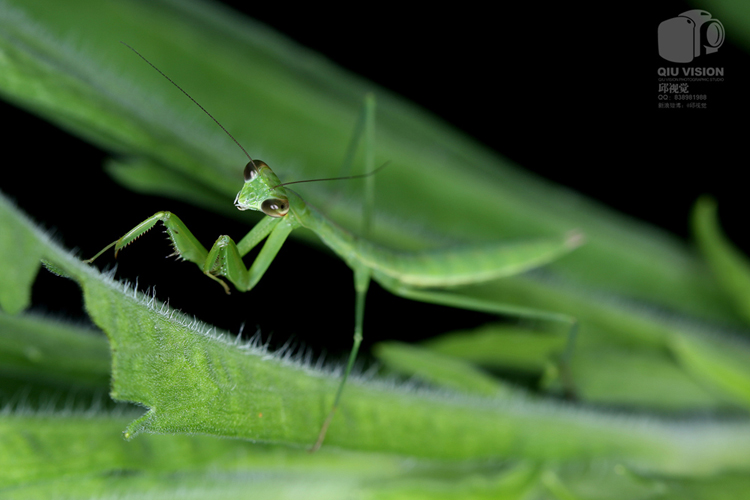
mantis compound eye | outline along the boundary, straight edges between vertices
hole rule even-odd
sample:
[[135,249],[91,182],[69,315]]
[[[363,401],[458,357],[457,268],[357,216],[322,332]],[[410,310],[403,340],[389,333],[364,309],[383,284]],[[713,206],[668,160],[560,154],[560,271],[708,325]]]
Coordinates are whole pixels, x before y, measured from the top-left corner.
[[273,217],[281,217],[287,214],[289,210],[289,204],[288,200],[284,199],[269,198],[262,202],[261,206],[261,210],[267,215]]
[[268,168],[267,164],[261,160],[250,160],[245,167],[243,174],[245,182],[249,182],[253,180],[258,174],[261,168],[265,167]]
[[258,174],[257,168],[251,160],[245,166],[243,174],[245,182],[248,182],[254,179]]

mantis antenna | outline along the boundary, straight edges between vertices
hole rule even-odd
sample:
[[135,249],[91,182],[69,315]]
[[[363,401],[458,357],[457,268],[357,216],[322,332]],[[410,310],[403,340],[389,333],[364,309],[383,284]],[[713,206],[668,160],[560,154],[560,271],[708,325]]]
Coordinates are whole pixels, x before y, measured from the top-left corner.
[[[220,127],[244,153],[252,164],[257,171],[258,166],[246,150],[240,143],[219,121],[185,90],[139,52],[127,43],[120,41],[120,43],[127,47],[137,55],[185,95]],[[330,178],[315,179],[287,182],[272,187],[275,188],[287,185],[299,183],[353,179],[362,178],[374,175],[390,163],[386,162],[375,170],[364,174],[350,176]]]
[[287,182],[279,184],[273,187],[275,188],[283,186],[294,184],[312,182],[328,181],[343,180],[351,180],[355,179],[368,177],[376,174],[387,166],[391,162],[389,160],[379,167],[373,171],[362,174],[341,177],[313,179],[296,181]]
[[253,159],[245,149],[229,131],[210,113],[187,92],[139,52],[131,46],[126,43],[121,41],[119,42],[131,50],[148,64],[155,70],[171,83],[185,95],[195,104],[219,126],[233,141],[244,153],[250,161],[255,167],[255,163]]

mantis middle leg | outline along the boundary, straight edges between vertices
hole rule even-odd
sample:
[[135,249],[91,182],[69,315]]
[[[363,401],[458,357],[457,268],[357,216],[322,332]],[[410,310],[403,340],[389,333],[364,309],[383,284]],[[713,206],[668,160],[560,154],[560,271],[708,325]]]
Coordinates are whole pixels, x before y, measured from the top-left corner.
[[[371,269],[363,265],[355,265],[353,269],[355,286],[355,322],[353,338],[353,345],[348,358],[344,373],[338,387],[333,404],[322,426],[317,439],[310,452],[315,452],[323,443],[329,426],[337,410],[349,375],[356,359],[363,336],[364,313],[366,296],[372,273]],[[366,94],[362,114],[347,152],[344,168],[348,169],[351,164],[361,134],[364,134],[365,172],[372,172],[374,167],[375,137],[375,98],[373,94]],[[367,237],[371,229],[374,200],[374,176],[370,175],[365,178],[363,221],[361,229],[363,237]]]

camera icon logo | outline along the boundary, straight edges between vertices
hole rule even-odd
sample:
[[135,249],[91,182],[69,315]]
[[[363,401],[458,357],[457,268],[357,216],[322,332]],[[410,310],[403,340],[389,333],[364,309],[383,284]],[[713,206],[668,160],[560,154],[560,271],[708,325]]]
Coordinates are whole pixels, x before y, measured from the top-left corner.
[[672,62],[681,63],[687,63],[702,55],[717,52],[725,40],[725,32],[722,24],[718,19],[713,19],[709,12],[697,8],[683,13],[674,18],[663,21],[658,28],[658,36],[659,54],[662,58]]

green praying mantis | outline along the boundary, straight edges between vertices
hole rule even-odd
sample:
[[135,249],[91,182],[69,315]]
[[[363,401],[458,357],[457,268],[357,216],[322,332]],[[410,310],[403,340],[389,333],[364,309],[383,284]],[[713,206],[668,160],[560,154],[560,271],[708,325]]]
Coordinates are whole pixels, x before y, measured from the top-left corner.
[[[371,279],[397,296],[420,301],[496,314],[518,316],[563,323],[570,326],[569,340],[561,363],[560,376],[569,391],[572,384],[566,377],[565,360],[569,357],[575,336],[576,320],[564,314],[530,309],[462,295],[457,288],[521,273],[554,261],[582,244],[583,236],[575,230],[563,237],[509,243],[505,242],[463,246],[418,252],[401,252],[379,246],[366,239],[372,208],[373,178],[375,97],[369,94],[365,99],[362,130],[354,133],[353,145],[364,133],[366,174],[315,181],[364,178],[366,183],[363,235],[358,236],[340,227],[303,200],[301,196],[286,186],[295,182],[283,183],[265,162],[253,158],[225,127],[181,87],[135,49],[124,43],[192,101],[233,140],[249,160],[243,169],[244,184],[233,202],[237,209],[259,211],[267,215],[237,243],[227,235],[220,236],[208,251],[175,214],[165,211],[157,213],[142,222],[86,262],[92,262],[113,246],[116,254],[160,222],[164,225],[177,257],[197,264],[205,275],[217,282],[229,293],[228,280],[240,291],[250,291],[259,282],[291,232],[301,227],[310,229],[354,271],[355,317],[353,344],[330,410],[310,451],[315,451],[321,446],[338,408],[362,340],[366,293]],[[264,240],[264,244],[251,266],[247,268],[241,259]]]

